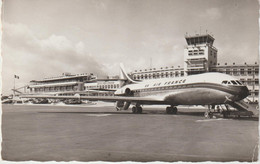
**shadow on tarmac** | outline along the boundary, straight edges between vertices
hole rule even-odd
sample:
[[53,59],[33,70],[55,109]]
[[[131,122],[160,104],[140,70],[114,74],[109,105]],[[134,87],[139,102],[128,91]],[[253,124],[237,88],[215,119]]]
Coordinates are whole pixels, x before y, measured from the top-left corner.
[[[255,121],[259,121],[259,117],[255,115],[254,117],[246,117],[248,116],[242,117],[230,116],[224,119],[242,120]],[[178,112],[179,115],[188,115],[195,116],[204,117],[204,112]],[[219,114],[215,116],[217,117],[215,118],[223,118],[223,116]]]
[[[79,111],[75,112],[37,112],[40,113],[49,113],[66,114],[94,114],[92,115],[101,114],[125,115],[133,114],[130,111],[122,112],[117,111],[113,112],[82,112]],[[258,116],[250,117],[239,117],[231,116],[224,119],[226,119],[241,120],[252,121],[260,121],[259,120]],[[177,115],[180,115],[195,116],[204,118],[204,112],[181,112],[179,111]],[[134,114],[137,115],[168,115],[170,114],[166,114],[165,111],[143,111],[143,113],[141,114]],[[216,116],[216,118],[224,118],[221,116]]]
[[119,112],[82,112],[78,111],[80,112],[37,112],[40,113],[51,113],[49,114],[53,113],[66,114],[94,114],[92,115],[96,114],[94,115],[99,114],[115,114],[113,115],[118,114],[118,115],[125,114],[131,114],[133,113]]

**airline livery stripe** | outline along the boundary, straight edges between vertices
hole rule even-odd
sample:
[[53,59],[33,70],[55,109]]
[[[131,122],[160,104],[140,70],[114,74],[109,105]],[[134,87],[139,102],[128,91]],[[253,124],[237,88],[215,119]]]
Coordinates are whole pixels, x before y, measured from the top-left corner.
[[212,83],[190,83],[192,84],[187,84],[173,85],[158,87],[146,88],[136,89],[132,91],[135,92],[154,92],[164,90],[175,90],[180,89],[197,88],[206,88],[218,90],[232,94],[237,94],[237,89],[236,91],[235,87],[240,87],[238,86],[230,86],[218,84]]

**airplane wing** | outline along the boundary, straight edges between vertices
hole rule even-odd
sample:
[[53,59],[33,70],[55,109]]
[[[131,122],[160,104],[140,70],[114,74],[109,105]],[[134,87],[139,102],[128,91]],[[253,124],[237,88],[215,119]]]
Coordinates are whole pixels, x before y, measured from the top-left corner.
[[116,89],[103,89],[99,88],[97,89],[90,89],[87,91],[92,91],[92,92],[96,91],[98,93],[100,91],[116,91]]
[[165,102],[164,101],[153,98],[147,97],[134,97],[116,96],[78,96],[80,95],[72,96],[59,96],[41,95],[21,95],[20,98],[38,98],[55,99],[79,99],[83,100],[98,101],[111,101],[109,102],[121,101],[134,102],[144,104],[165,104]]

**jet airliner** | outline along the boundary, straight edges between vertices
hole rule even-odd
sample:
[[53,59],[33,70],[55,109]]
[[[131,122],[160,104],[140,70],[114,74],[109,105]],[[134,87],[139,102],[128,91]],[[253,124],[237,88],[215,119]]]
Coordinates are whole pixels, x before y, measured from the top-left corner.
[[226,74],[213,72],[199,74],[181,77],[158,79],[154,79],[142,81],[136,81],[130,78],[127,74],[122,64],[120,64],[121,69],[121,73],[120,78],[126,79],[126,80],[122,87],[118,89],[114,92],[114,96],[101,96],[80,96],[78,93],[77,96],[20,96],[26,98],[38,98],[61,99],[70,98],[68,99],[73,99],[77,98],[89,100],[113,101],[116,102],[116,106],[117,110],[127,110],[131,104],[133,105],[132,110],[133,113],[142,113],[142,109],[141,105],[155,105],[153,104],[169,105],[166,109],[166,114],[177,114],[177,105],[208,105],[233,104],[245,98],[249,95],[249,89],[238,80],[231,76]]

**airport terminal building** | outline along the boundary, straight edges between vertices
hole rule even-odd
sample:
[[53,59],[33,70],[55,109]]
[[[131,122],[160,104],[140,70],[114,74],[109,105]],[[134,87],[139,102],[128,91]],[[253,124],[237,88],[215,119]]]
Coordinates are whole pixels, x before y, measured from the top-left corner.
[[30,81],[30,83],[27,87],[27,93],[40,94],[45,93],[64,92],[69,92],[82,91],[86,88],[84,88],[84,83],[87,81],[95,80],[97,77],[92,74],[88,74],[86,73],[78,74],[64,73],[60,76],[45,78],[41,80],[34,80]]
[[[98,79],[96,75],[86,73],[76,74],[66,73],[64,73],[60,76],[45,78],[42,80],[34,80],[30,81],[30,84],[24,87],[24,94],[41,94],[54,95],[52,94],[64,96],[73,95],[76,93],[83,95],[96,96],[100,95],[105,96],[113,95],[113,92],[117,89],[121,87],[121,82],[116,78]],[[95,92],[95,91],[99,91],[100,92]]]
[[248,64],[246,63],[238,65],[234,63],[230,64],[224,63],[223,65],[217,62],[217,54],[218,50],[213,46],[214,40],[213,36],[209,34],[204,34],[206,35],[185,36],[186,41],[187,45],[184,49],[184,66],[183,68],[179,66],[175,67],[174,66],[157,68],[152,68],[141,70],[136,70],[130,73],[133,79],[138,80],[144,80],[162,78],[166,78],[179,77],[202,73],[207,72],[216,72],[225,73],[235,77],[247,85],[250,91],[250,95],[248,97],[249,101],[254,102],[258,102],[259,88],[259,65],[256,61],[254,64]]

